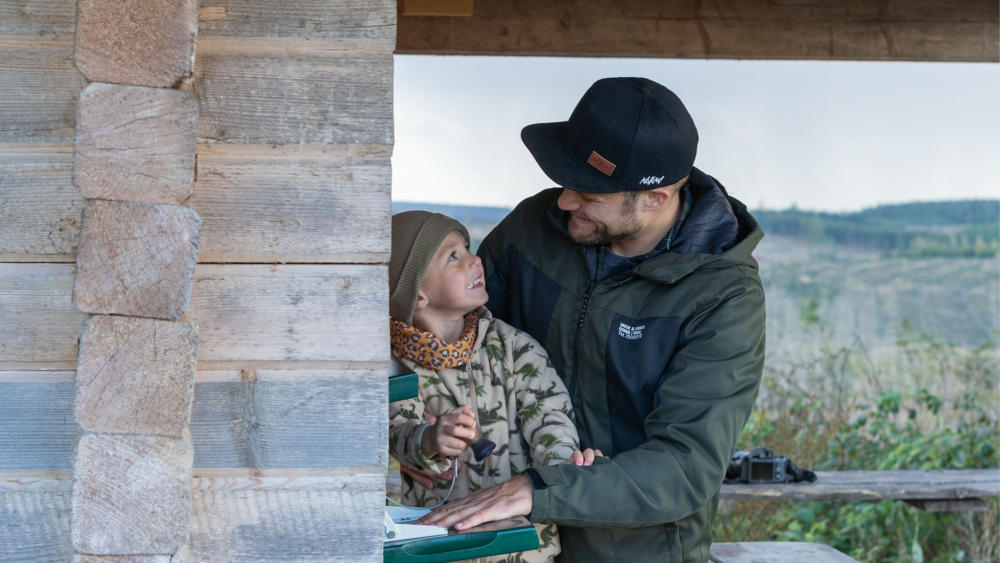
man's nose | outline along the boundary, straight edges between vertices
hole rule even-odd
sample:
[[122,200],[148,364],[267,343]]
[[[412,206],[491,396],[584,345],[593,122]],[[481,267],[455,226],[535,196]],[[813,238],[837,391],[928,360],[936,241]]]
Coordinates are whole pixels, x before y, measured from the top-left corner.
[[474,268],[481,265],[482,261],[480,257],[479,256],[475,254],[471,254],[470,267],[470,268]]
[[565,211],[573,211],[580,208],[580,199],[576,191],[568,188],[564,188],[557,202],[559,208]]

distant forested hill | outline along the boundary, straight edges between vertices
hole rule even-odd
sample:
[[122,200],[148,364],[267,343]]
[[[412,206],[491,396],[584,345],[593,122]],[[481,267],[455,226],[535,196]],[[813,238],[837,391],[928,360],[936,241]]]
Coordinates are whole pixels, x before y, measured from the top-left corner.
[[916,257],[993,257],[1000,251],[1000,200],[965,200],[959,201],[925,202],[879,206],[852,213],[827,213],[795,210],[757,210],[753,212],[765,233],[793,238],[811,243],[829,243],[878,251],[887,256]]
[[[949,257],[993,257],[1000,251],[1000,200],[963,200],[959,201],[921,202],[879,206],[852,213],[830,213],[796,210],[752,210],[765,234],[787,237],[811,244],[829,244],[876,251],[883,255],[910,258]],[[449,215],[467,225],[473,237],[473,248],[511,210],[498,207],[457,206],[406,202],[393,202],[393,213],[414,209],[424,209]]]

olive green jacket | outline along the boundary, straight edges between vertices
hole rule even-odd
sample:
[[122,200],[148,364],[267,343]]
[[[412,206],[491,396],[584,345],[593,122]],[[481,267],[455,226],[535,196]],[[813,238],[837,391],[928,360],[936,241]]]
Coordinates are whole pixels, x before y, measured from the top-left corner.
[[744,205],[727,195],[714,179],[695,169],[688,182],[690,210],[669,247],[632,259],[615,271],[605,272],[605,249],[576,245],[565,230],[567,214],[556,207],[561,189],[546,190],[522,202],[483,242],[478,252],[485,264],[490,310],[499,318],[533,335],[545,348],[571,395],[582,447],[598,448],[612,457],[588,467],[564,465],[527,470],[534,486],[531,522],[559,524],[563,547],[562,562],[707,562],[720,487],[735,444],[756,399],[763,367],[765,315],[763,290],[751,252],[763,235]]

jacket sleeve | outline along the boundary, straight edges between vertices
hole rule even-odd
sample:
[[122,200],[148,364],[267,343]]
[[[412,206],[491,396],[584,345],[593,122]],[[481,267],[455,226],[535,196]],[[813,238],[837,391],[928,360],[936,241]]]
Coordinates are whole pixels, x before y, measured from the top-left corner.
[[559,464],[568,459],[579,447],[579,439],[575,424],[571,402],[565,386],[552,365],[544,349],[526,333],[516,330],[511,349],[513,358],[511,374],[515,396],[520,433],[530,445],[532,466],[537,467]]
[[421,470],[429,470],[439,474],[451,467],[450,461],[446,459],[431,459],[425,456],[421,448],[421,440],[423,432],[432,426],[424,422],[425,417],[424,403],[418,398],[389,403],[389,453],[402,464]]
[[645,420],[646,444],[586,467],[565,465],[533,469],[539,479],[533,479],[532,522],[584,527],[638,527],[677,521],[697,511],[717,493],[739,436],[756,399],[763,368],[765,317],[763,290],[758,281],[745,278],[732,282],[690,318],[683,334],[684,345],[675,353],[673,367],[658,390],[659,404]]

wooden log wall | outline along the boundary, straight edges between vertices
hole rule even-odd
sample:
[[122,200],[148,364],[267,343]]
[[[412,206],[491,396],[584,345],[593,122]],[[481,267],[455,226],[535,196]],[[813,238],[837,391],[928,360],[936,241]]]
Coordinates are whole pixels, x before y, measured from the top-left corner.
[[[155,543],[162,554],[187,541],[174,555],[142,556],[143,561],[380,561],[386,449],[388,262],[392,133],[392,52],[395,40],[396,2],[383,0],[290,1],[286,0],[202,0],[193,52],[177,57],[128,37],[131,53],[101,51],[74,59],[74,43],[117,44],[101,29],[84,30],[87,6],[110,4],[104,0],[84,0],[77,22],[77,0],[0,0],[0,231],[0,560],[36,563],[71,559],[79,522],[107,517],[101,506],[119,509],[122,499],[144,498],[148,514],[131,515],[142,522],[188,520],[184,536],[139,527],[128,535],[93,536],[93,544]],[[95,472],[118,484],[74,509],[72,469],[104,464],[108,457],[131,460]],[[141,19],[154,25],[156,46],[192,36],[171,23],[181,2],[149,2],[174,8]],[[138,1],[117,2],[101,21],[132,21]],[[127,558],[76,554],[78,563]],[[195,131],[194,161],[185,158],[192,125]],[[151,140],[144,125],[155,122],[159,136]],[[188,495],[187,513],[174,501]],[[194,478],[183,479],[185,459]],[[121,351],[151,350],[149,357]],[[135,33],[123,23],[115,33]]]

